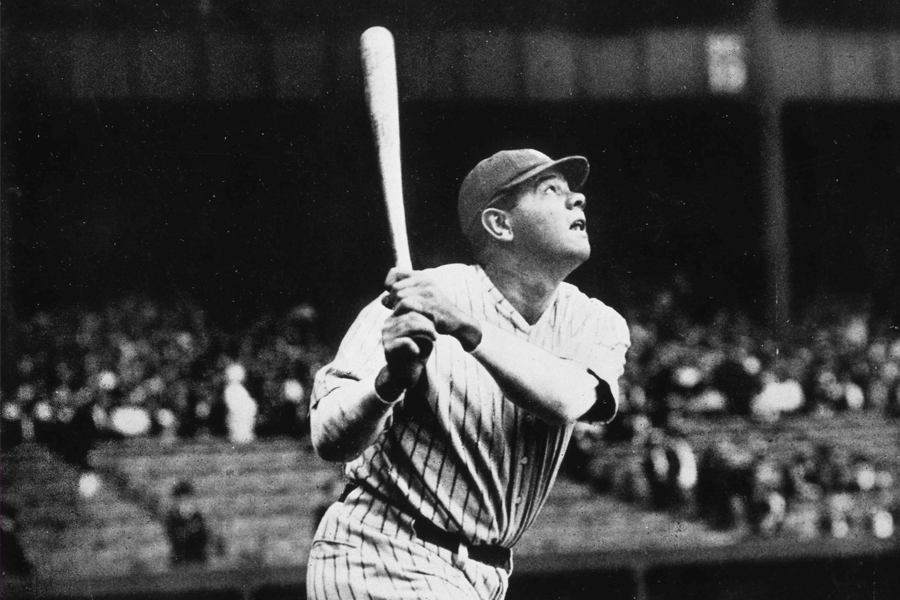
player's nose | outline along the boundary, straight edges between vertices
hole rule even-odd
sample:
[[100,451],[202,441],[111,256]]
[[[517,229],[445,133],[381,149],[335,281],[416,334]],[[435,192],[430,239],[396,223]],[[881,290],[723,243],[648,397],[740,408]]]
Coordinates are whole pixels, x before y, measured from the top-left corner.
[[567,207],[571,209],[584,209],[586,203],[586,199],[585,195],[579,192],[570,192],[567,201]]

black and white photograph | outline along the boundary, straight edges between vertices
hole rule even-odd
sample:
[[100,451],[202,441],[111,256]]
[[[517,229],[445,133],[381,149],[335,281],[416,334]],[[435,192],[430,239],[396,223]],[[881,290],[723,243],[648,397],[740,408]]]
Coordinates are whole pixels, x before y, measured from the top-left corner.
[[256,0],[7,0],[0,7],[0,593],[10,600],[595,600],[890,600],[900,595],[900,4],[887,0]]

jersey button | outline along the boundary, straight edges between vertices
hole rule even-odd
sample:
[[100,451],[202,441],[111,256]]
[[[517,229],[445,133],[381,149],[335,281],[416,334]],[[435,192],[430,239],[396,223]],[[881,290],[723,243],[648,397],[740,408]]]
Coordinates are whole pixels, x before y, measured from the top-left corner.
[[522,457],[520,460],[520,464],[525,465],[529,462],[529,461],[528,457]]
[[515,499],[515,504],[519,504],[521,503],[523,499],[522,496],[517,496]]
[[531,414],[527,414],[525,417],[525,418],[527,422],[531,422],[533,421],[533,417]]

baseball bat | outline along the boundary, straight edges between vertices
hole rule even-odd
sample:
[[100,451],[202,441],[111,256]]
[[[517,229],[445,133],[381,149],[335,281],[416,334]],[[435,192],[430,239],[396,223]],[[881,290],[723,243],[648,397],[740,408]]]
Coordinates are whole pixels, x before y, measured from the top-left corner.
[[388,215],[390,233],[397,267],[411,269],[412,265],[408,243],[403,196],[401,170],[398,93],[393,35],[383,27],[371,27],[361,34],[360,43],[366,97],[378,156],[383,193]]

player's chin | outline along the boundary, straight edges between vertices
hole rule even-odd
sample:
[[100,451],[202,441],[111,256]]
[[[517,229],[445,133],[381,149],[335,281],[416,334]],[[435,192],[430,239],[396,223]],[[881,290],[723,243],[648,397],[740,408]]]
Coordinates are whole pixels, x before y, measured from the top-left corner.
[[566,262],[570,264],[571,268],[576,268],[588,260],[591,254],[591,250],[589,245],[584,245],[586,246],[575,248],[570,248],[566,255]]
[[589,260],[591,253],[591,247],[590,243],[586,237],[582,240],[579,240],[580,243],[575,244],[572,251],[573,257],[581,259],[583,261]]

